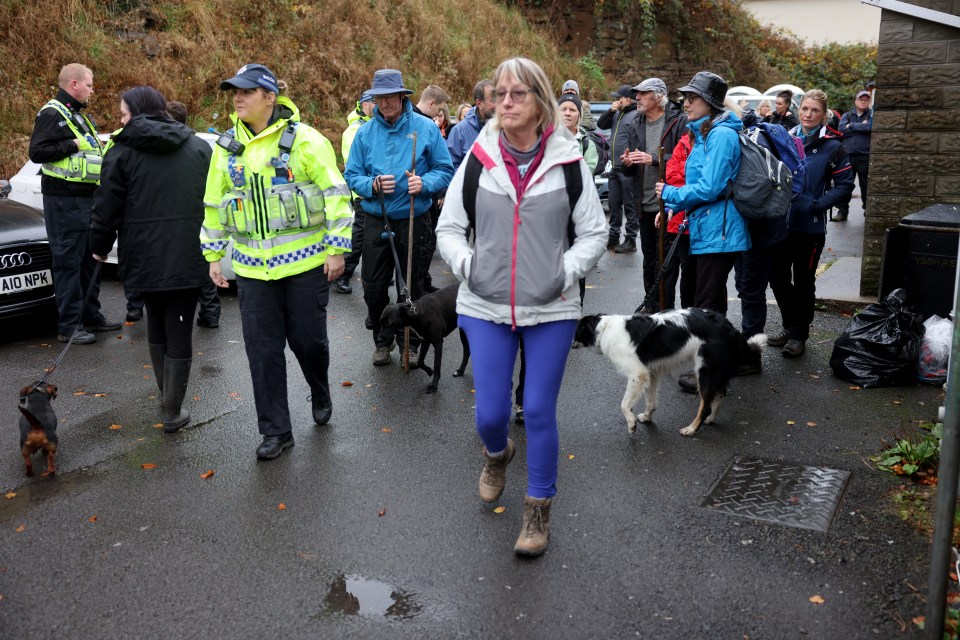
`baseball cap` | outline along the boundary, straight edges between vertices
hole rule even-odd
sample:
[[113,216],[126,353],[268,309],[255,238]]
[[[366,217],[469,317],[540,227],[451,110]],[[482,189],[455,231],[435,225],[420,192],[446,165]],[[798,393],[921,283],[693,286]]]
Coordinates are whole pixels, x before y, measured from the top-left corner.
[[868,91],[866,90],[861,90],[856,94],[856,98],[858,99],[863,96],[866,96],[868,97],[872,94]]
[[569,90],[573,90],[578,96],[580,93],[579,84],[574,80],[570,79],[565,82],[562,87],[561,93],[565,93]]
[[367,102],[375,102],[374,97],[366,91],[364,91],[357,102],[361,104]]
[[631,85],[623,85],[615,91],[610,93],[611,97],[619,98],[623,97],[628,98],[634,98],[633,90]]
[[234,77],[220,82],[220,90],[227,90],[235,88],[240,89],[254,89],[260,87],[277,94],[280,93],[275,74],[265,66],[258,64],[247,64],[240,68],[236,73]]
[[654,92],[659,94],[666,95],[668,92],[666,84],[659,78],[652,77],[644,80],[639,84],[632,88],[632,92]]

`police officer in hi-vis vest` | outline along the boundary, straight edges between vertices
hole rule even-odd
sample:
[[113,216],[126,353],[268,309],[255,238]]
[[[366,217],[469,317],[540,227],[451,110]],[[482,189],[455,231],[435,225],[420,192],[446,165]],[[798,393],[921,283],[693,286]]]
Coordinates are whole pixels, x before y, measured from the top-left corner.
[[[63,67],[59,75],[59,93],[41,108],[37,115],[29,147],[29,158],[42,167],[41,187],[46,228],[52,256],[52,271],[58,315],[58,341],[68,342],[72,335],[74,344],[89,344],[97,341],[91,331],[117,331],[122,324],[107,321],[100,310],[99,295],[100,281],[93,278],[95,263],[87,246],[87,234],[92,213],[93,195],[99,181],[102,147],[92,120],[81,112],[93,92],[93,75],[89,68],[73,62]],[[84,297],[89,287],[93,288],[84,304]]]
[[210,265],[210,276],[221,288],[227,286],[219,265],[232,239],[231,259],[236,274],[243,335],[252,378],[259,430],[264,439],[255,453],[259,459],[273,459],[294,443],[289,407],[285,347],[289,343],[310,388],[313,421],[321,426],[329,421],[333,411],[328,382],[329,350],[326,322],[329,285],[344,272],[344,255],[351,250],[351,194],[341,174],[330,142],[313,128],[301,122],[298,107],[281,93],[282,82],[264,65],[247,64],[219,87],[234,92],[233,128],[221,135],[213,152],[204,195],[205,217],[200,236],[203,253]]

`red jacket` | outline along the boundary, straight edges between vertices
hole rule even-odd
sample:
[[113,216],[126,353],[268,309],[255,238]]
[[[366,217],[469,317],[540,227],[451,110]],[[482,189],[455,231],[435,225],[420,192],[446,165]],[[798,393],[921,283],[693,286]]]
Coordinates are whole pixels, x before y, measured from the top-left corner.
[[[688,135],[682,135],[673,151],[672,155],[668,161],[666,167],[666,184],[673,186],[685,186],[685,167],[687,159],[692,149],[692,144]],[[685,211],[675,212],[667,224],[667,232],[675,234],[679,233],[679,226],[681,222],[685,220]],[[688,228],[684,233],[689,233]]]

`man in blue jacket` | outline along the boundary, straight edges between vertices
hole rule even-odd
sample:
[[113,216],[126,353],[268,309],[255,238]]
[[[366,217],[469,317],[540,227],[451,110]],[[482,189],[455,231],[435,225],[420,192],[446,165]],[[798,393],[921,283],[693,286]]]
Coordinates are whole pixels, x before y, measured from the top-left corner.
[[451,129],[446,142],[454,170],[456,171],[470,149],[486,122],[493,117],[495,111],[494,88],[492,80],[487,79],[479,81],[475,86],[473,93],[475,106],[469,110],[464,119]]
[[[415,300],[420,296],[422,279],[420,255],[431,235],[430,209],[433,195],[446,189],[454,173],[447,147],[436,124],[430,119],[415,113],[408,96],[414,92],[404,87],[401,72],[391,69],[381,69],[375,73],[369,94],[374,97],[376,107],[370,121],[358,130],[343,174],[351,190],[360,198],[365,217],[361,266],[361,277],[375,344],[373,364],[379,366],[389,364],[395,336],[380,336],[380,316],[390,302],[389,289],[396,268],[388,237],[392,232],[401,267],[405,269],[408,250],[411,198],[414,206],[413,233],[413,271],[407,283],[410,299]],[[410,171],[414,131],[417,135],[414,171]],[[413,364],[419,342],[411,340],[411,359]]]
[[[863,204],[866,205],[870,144],[872,129],[872,111],[870,107],[871,93],[866,90],[862,90],[857,93],[855,101],[855,108],[845,113],[840,120],[839,129],[843,136],[843,141],[849,160],[858,180]],[[849,213],[849,197],[838,206],[838,213],[832,218],[836,221],[846,221]]]

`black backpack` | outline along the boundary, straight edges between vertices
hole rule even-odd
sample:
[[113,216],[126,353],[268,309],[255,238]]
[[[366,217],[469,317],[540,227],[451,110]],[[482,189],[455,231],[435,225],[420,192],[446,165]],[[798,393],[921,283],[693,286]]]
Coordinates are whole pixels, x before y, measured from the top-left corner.
[[593,171],[593,175],[600,175],[604,172],[610,159],[610,144],[603,134],[596,130],[585,131],[580,142],[582,154],[585,156],[589,142],[593,142],[598,154],[598,160],[597,165]]
[[[483,166],[479,159],[473,154],[469,153],[466,161],[467,165],[465,170],[463,186],[463,204],[469,222],[467,234],[468,238],[475,226],[476,214],[476,200],[479,181]],[[568,240],[571,247],[575,238],[575,227],[572,216],[573,211],[582,194],[583,185],[579,162],[570,162],[562,165],[570,210],[570,217],[568,221]]]
[[788,212],[793,194],[792,189],[793,174],[790,169],[773,154],[770,150],[759,145],[744,132],[739,132],[738,137],[741,156],[738,174],[731,182],[728,197],[732,197],[739,214],[749,220],[758,220],[785,217]]

